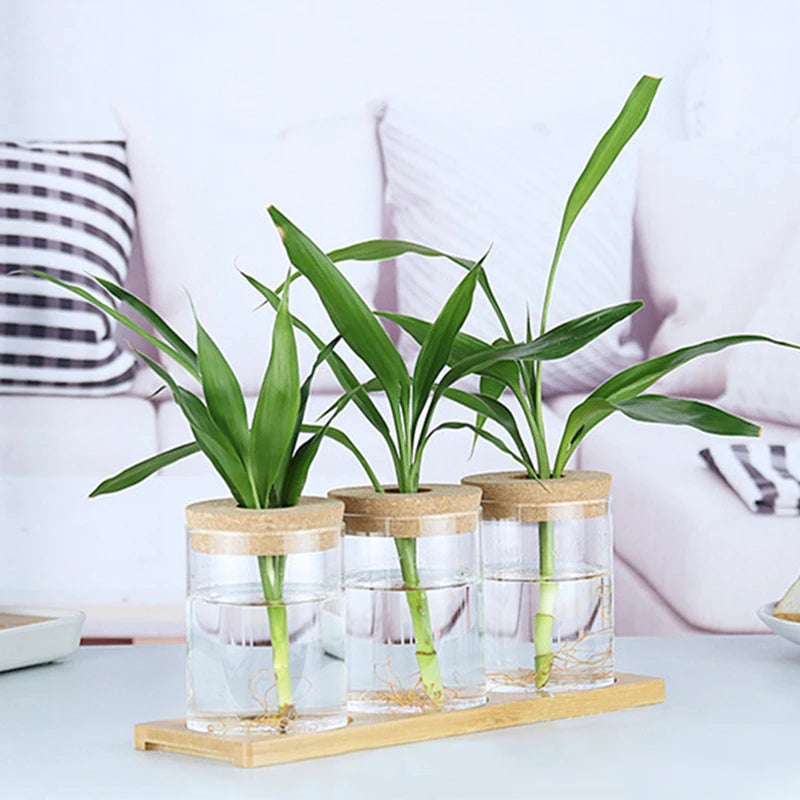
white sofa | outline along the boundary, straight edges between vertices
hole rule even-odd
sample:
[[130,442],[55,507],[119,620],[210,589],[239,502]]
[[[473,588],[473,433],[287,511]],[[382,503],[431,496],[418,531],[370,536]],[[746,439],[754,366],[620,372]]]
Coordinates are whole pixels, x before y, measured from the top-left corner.
[[[391,233],[383,198],[384,174],[375,133],[376,117],[385,101],[470,113],[477,127],[483,118],[529,119],[594,107],[584,145],[591,145],[642,71],[666,76],[646,129],[650,142],[640,155],[657,163],[675,142],[712,148],[729,135],[749,145],[787,129],[791,114],[775,81],[788,83],[799,58],[787,35],[799,13],[790,3],[770,3],[767,22],[745,4],[617,2],[610,13],[593,3],[502,3],[438,3],[360,4],[215,2],[191,7],[178,3],[0,1],[8,25],[0,26],[0,49],[10,61],[0,88],[0,139],[126,138],[136,193],[141,244],[134,255],[129,283],[189,336],[192,328],[182,287],[189,289],[204,322],[242,375],[252,397],[265,362],[270,312],[249,312],[258,300],[235,272],[235,263],[276,285],[287,265],[262,207],[273,201],[327,248]],[[131,394],[101,398],[0,396],[0,604],[80,606],[88,612],[85,636],[153,637],[181,635],[184,578],[183,505],[225,491],[198,456],[123,494],[89,501],[86,494],[100,479],[147,455],[187,440],[186,426],[171,400],[147,398],[154,384],[143,372]],[[578,465],[612,471],[617,561],[616,613],[620,633],[706,630],[731,632],[758,631],[755,608],[782,592],[800,568],[797,521],[753,516],[696,456],[707,438],[690,431],[642,426],[615,418],[596,431],[579,452]],[[646,351],[682,302],[668,295],[693,286],[664,275],[659,237],[687,238],[682,224],[652,202],[636,219],[631,291],[656,299],[631,334]],[[429,451],[425,478],[454,481],[466,473],[509,467],[501,455],[481,445],[468,463],[469,436],[442,437]],[[357,465],[332,442],[324,449],[307,488],[312,492],[364,481]],[[396,265],[347,267],[362,290],[384,310],[398,307]],[[390,477],[388,459],[353,412],[344,416],[383,476]],[[736,305],[738,317],[700,315],[712,333],[746,324],[756,295]],[[326,323],[309,290],[297,287],[292,306],[324,330]],[[572,397],[551,398],[548,412],[554,437]],[[724,209],[709,229],[722,238],[743,208]],[[312,412],[324,409],[336,387],[325,377],[312,398]],[[779,441],[797,436],[794,426],[766,428]],[[671,194],[663,204],[680,206],[686,199]]]

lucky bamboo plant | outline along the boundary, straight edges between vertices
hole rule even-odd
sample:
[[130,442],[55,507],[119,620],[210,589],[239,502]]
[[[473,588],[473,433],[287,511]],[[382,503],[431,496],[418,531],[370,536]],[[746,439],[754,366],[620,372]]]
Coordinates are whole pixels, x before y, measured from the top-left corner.
[[[572,321],[569,337],[558,327],[533,342],[510,343],[468,353],[459,343],[464,338],[459,332],[470,311],[476,283],[489,290],[482,267],[485,257],[469,264],[468,272],[447,300],[435,321],[428,325],[413,369],[410,373],[380,321],[336,266],[336,261],[383,259],[397,242],[366,242],[326,254],[275,207],[268,210],[282,237],[289,259],[298,271],[290,279],[303,275],[312,283],[339,334],[375,377],[361,385],[340,357],[332,352],[327,360],[345,392],[328,411],[333,415],[353,401],[386,443],[393,462],[398,490],[404,494],[418,491],[424,451],[432,436],[440,430],[459,427],[464,423],[448,422],[433,425],[434,413],[442,397],[469,397],[452,385],[462,377],[476,372],[515,369],[517,363],[527,364],[529,359],[559,358],[570,354],[631,313],[637,304],[624,303]],[[443,705],[444,694],[426,594],[420,587],[415,538],[395,538],[395,542],[417,646],[417,658],[422,686],[433,705]],[[386,394],[392,420],[386,421],[369,395],[370,390]],[[270,304],[277,306],[278,294],[251,276],[245,276]],[[323,342],[300,320],[293,321],[320,348]],[[502,447],[501,440],[476,425],[472,428]],[[370,480],[377,492],[384,491],[371,472]],[[367,460],[352,447],[363,466]]]
[[[709,340],[633,365],[605,381],[571,411],[552,460],[547,448],[542,405],[544,361],[565,357],[583,347],[613,325],[628,318],[644,305],[636,300],[576,318],[548,330],[548,315],[558,265],[566,239],[577,217],[628,141],[644,122],[661,80],[644,75],[633,89],[617,118],[596,146],[568,198],[549,269],[538,325],[539,336],[534,337],[529,313],[522,337],[515,336],[482,268],[475,274],[475,262],[413,242],[373,239],[330,254],[332,260],[386,260],[409,252],[428,257],[444,257],[475,275],[497,318],[500,338],[492,344],[460,332],[453,333],[443,349],[441,338],[435,347],[451,369],[429,384],[420,384],[438,398],[444,395],[477,413],[475,423],[449,422],[447,428],[467,427],[518,462],[531,480],[560,479],[581,442],[596,426],[617,410],[637,421],[690,426],[714,434],[758,436],[760,427],[708,404],[691,400],[644,393],[659,379],[694,358],[745,342],[762,341],[790,347],[798,346],[759,335],[733,335]],[[556,569],[553,521],[538,523],[540,593],[534,628],[536,686],[544,687],[549,679],[553,657],[551,644],[554,612],[558,585],[553,579]],[[338,307],[330,315],[346,340],[344,329],[355,325],[354,334],[359,332],[342,296],[342,311],[332,290],[331,265],[310,250],[307,240],[273,209],[272,216],[283,232],[292,262],[313,281],[324,301]],[[422,346],[420,354],[433,348],[434,330],[443,328],[452,309],[446,306],[435,323],[391,312],[379,315],[398,324]],[[405,392],[417,389],[415,380],[410,387],[399,367],[393,388],[400,434],[406,430],[402,404]],[[454,380],[469,373],[480,375],[479,391],[468,392],[452,388]],[[500,400],[505,391],[515,398],[525,422],[521,429],[511,409]],[[506,440],[484,429],[487,419],[500,426]],[[461,327],[465,320],[459,315],[457,329]]]
[[[89,496],[94,497],[127,489],[168,465],[197,452],[204,453],[241,507],[251,509],[286,508],[298,503],[312,463],[324,436],[331,436],[344,445],[353,447],[348,436],[329,425],[303,425],[303,421],[312,379],[317,368],[331,354],[337,339],[322,348],[306,380],[300,384],[296,343],[288,302],[288,283],[277,304],[269,359],[252,419],[249,423],[241,386],[225,357],[195,315],[197,338],[195,350],[145,302],[118,285],[101,278],[93,278],[97,293],[42,272],[33,272],[94,305],[148,341],[201,385],[201,396],[179,385],[163,366],[139,351],[138,355],[168,387],[189,424],[194,440],[137,463],[99,484]],[[295,715],[290,671],[287,614],[283,593],[287,555],[258,555],[258,567],[268,616],[280,719],[290,719]],[[153,335],[99,297],[105,292],[135,311],[152,326]],[[309,435],[300,443],[301,433]]]

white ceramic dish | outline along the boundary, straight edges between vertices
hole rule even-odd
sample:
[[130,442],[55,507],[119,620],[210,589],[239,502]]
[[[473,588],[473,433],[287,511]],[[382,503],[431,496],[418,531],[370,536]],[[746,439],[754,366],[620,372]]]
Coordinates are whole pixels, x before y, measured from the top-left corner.
[[[79,647],[81,630],[86,615],[81,611],[70,611],[62,609],[0,606],[0,622],[5,618],[6,624],[23,621],[27,624],[14,624],[10,627],[0,627],[0,672],[38,664],[47,663],[70,655]],[[9,617],[22,617],[45,618],[41,621],[10,620]]]
[[758,616],[764,624],[779,636],[793,643],[800,645],[800,622],[795,622],[774,617],[773,613],[778,601],[774,601],[761,607],[758,611]]

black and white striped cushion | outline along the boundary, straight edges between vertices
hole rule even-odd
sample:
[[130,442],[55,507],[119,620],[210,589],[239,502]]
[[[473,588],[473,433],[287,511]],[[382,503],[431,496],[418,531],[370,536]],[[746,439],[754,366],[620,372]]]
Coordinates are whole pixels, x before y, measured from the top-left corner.
[[785,444],[770,444],[764,441],[746,443],[718,443],[700,451],[700,455],[714,472],[721,477],[753,512],[783,516],[800,516],[800,442],[796,441]]
[[135,212],[124,142],[0,142],[0,393],[109,394],[127,391],[133,380],[135,364],[131,353],[117,343],[115,322],[88,303],[43,280],[22,273],[35,269],[95,290],[87,275],[97,275],[121,284],[126,280],[132,243]]

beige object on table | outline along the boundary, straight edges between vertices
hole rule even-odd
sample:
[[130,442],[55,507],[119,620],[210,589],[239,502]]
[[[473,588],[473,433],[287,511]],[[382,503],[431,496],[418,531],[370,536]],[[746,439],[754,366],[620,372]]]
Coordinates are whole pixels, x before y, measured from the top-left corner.
[[800,622],[800,576],[792,585],[781,600],[777,604],[773,613],[774,617],[794,622]]
[[462,484],[479,487],[482,491],[482,509],[484,518],[493,520],[514,519],[523,522],[537,522],[551,520],[585,519],[601,516],[607,513],[612,476],[604,472],[576,470],[565,472],[562,478],[537,480],[529,479],[525,473],[515,471],[486,473],[467,476],[462,479]]
[[232,498],[204,501],[191,504],[186,508],[186,520],[192,549],[197,552],[234,555],[279,555],[331,549],[340,543],[344,504],[338,501],[319,497],[301,497],[296,506],[284,508],[256,509],[240,508]]
[[372,487],[348,487],[329,491],[329,497],[344,502],[344,519],[345,533],[349,535],[412,538],[472,532],[478,528],[481,494],[478,488],[452,484],[420,484],[417,493],[402,493],[394,486],[385,486],[383,492],[378,492]]
[[160,750],[227,761],[239,767],[255,767],[315,758],[522,725],[527,723],[577,717],[661,703],[665,700],[664,681],[659,678],[620,673],[612,686],[560,694],[538,696],[506,694],[490,694],[486,705],[470,709],[420,714],[372,715],[352,715],[346,728],[303,735],[226,736],[187,730],[184,719],[163,720],[136,725],[134,731],[135,748],[139,750]]

